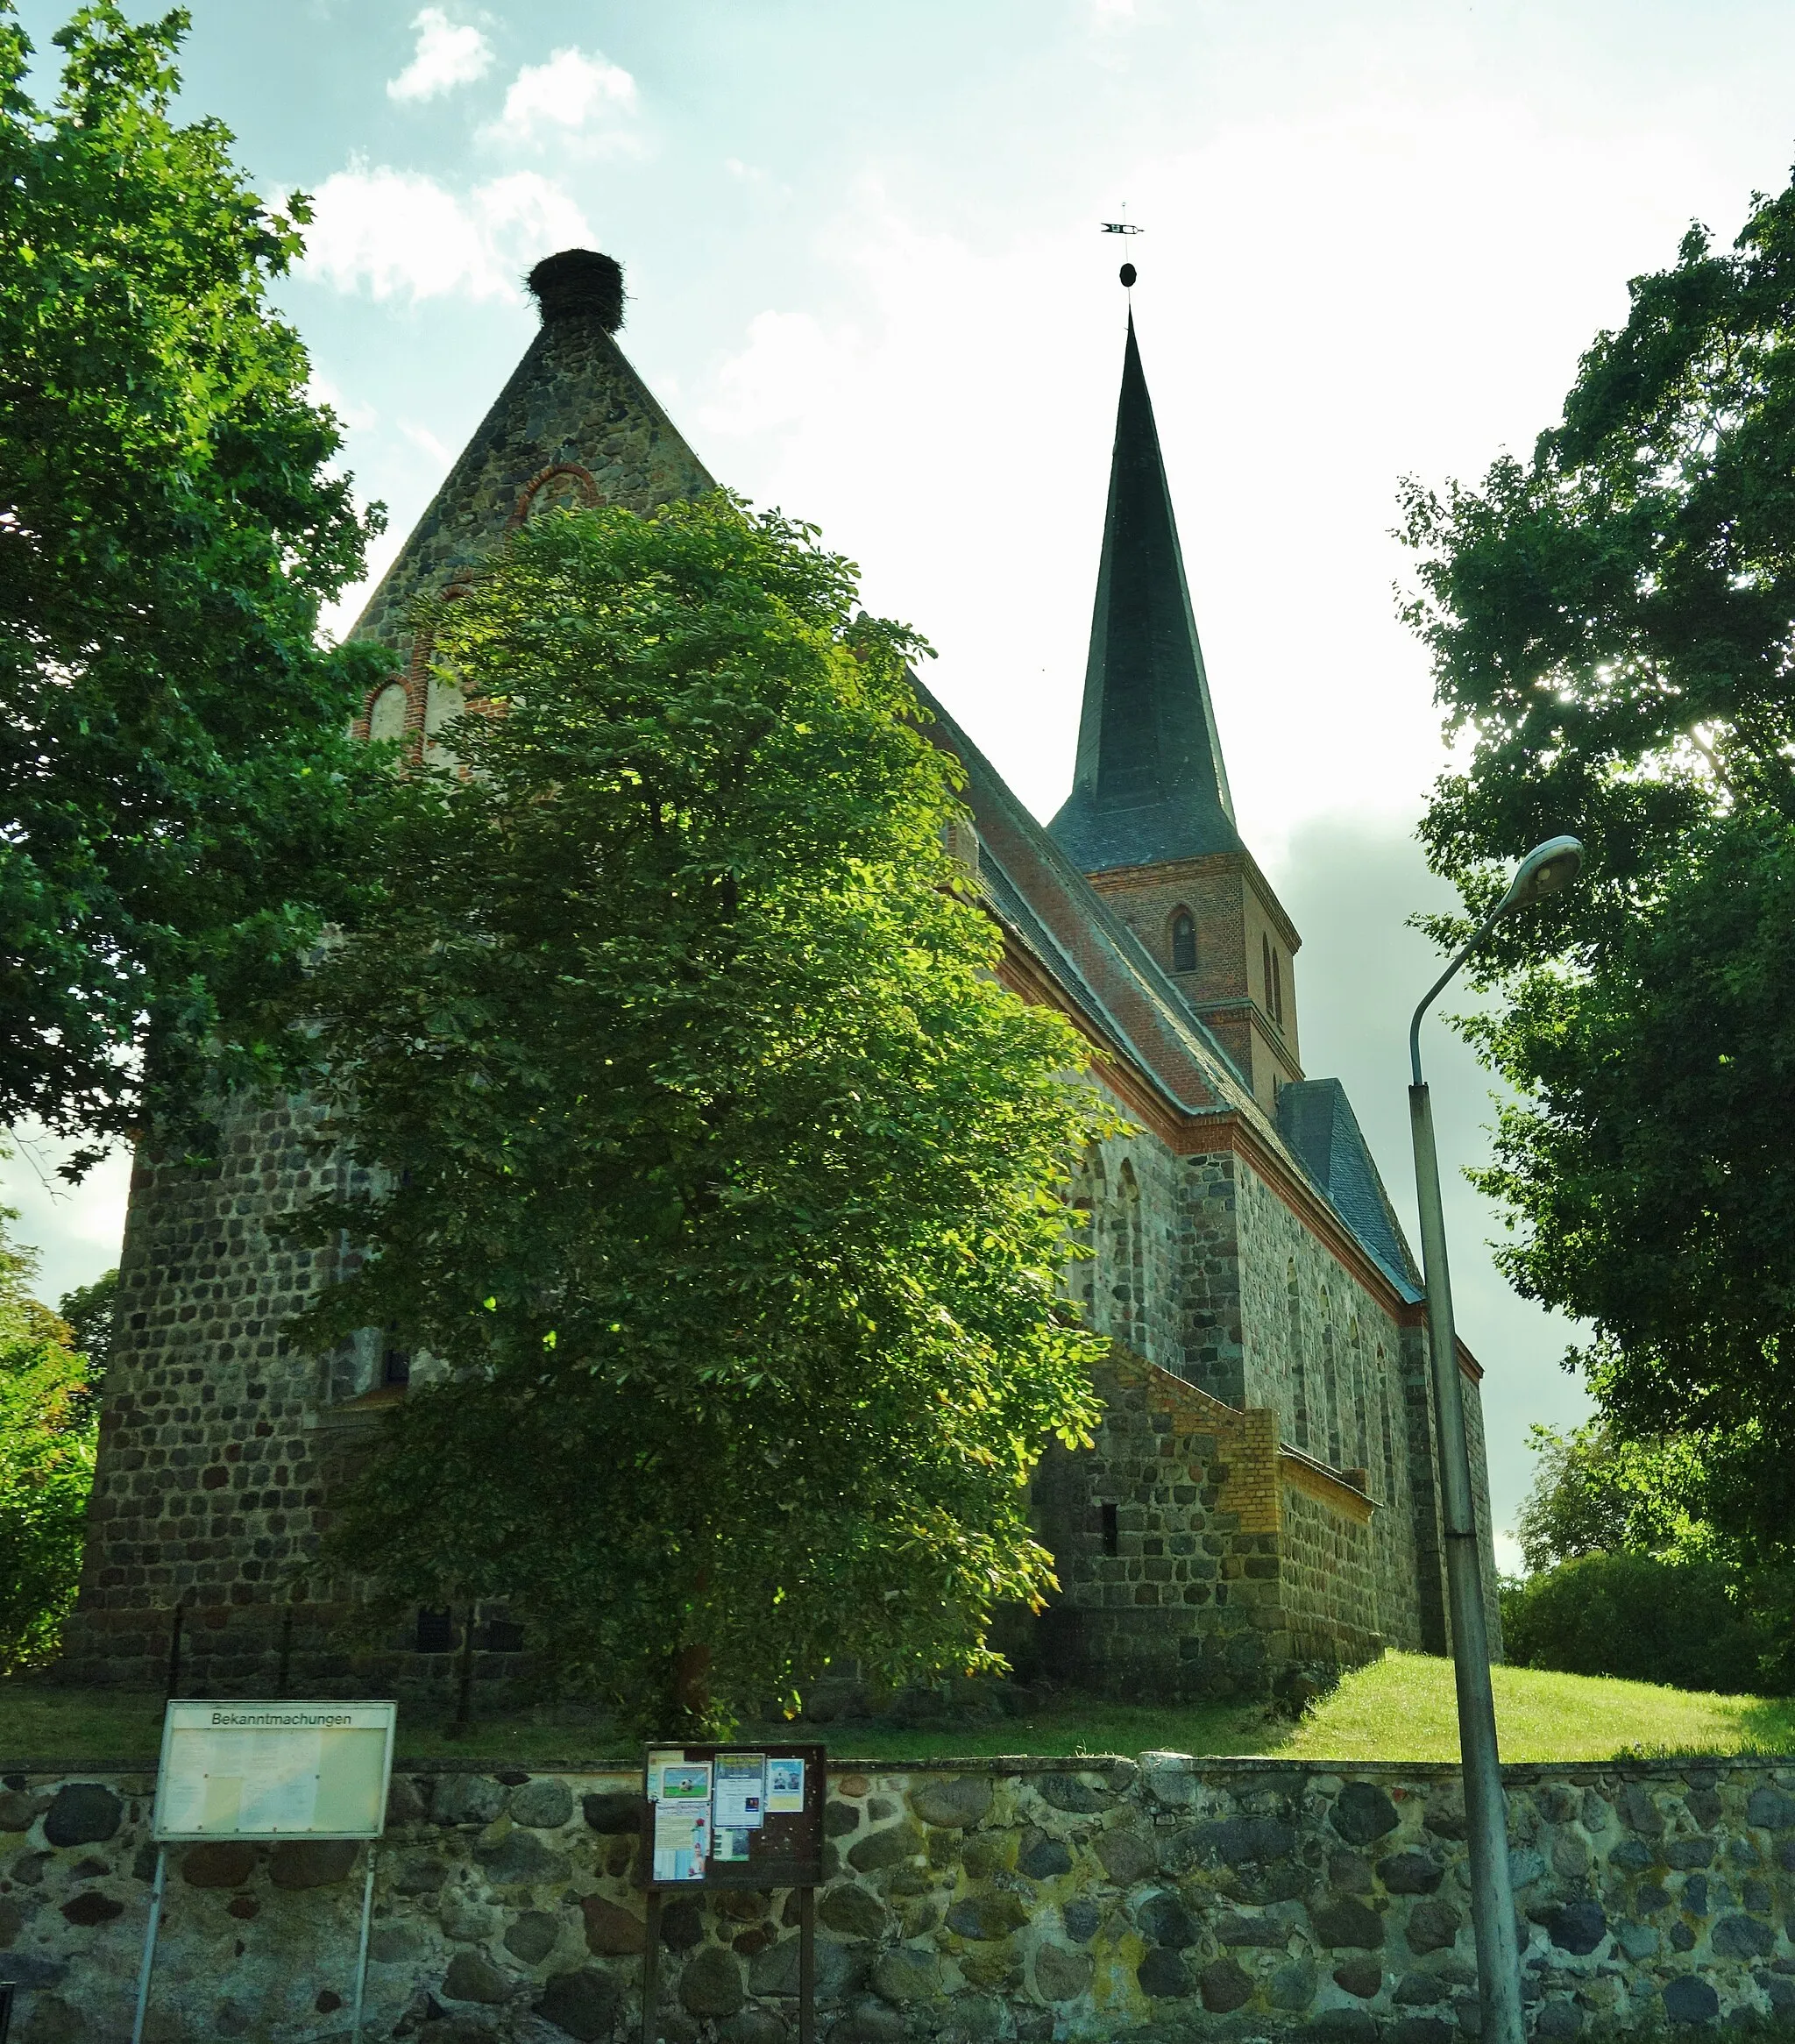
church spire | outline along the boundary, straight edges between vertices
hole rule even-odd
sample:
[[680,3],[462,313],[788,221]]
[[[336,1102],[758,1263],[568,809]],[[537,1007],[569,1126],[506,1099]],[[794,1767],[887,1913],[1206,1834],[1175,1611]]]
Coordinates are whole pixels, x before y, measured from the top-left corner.
[[1087,669],[1074,787],[1049,828],[1080,869],[1088,873],[1241,851],[1158,436],[1130,311],[1103,541]]

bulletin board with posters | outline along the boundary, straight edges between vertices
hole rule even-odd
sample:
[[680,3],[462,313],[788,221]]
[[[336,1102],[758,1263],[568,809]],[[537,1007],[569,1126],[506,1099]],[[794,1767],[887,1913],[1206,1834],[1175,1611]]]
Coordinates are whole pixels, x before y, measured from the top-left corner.
[[646,1749],[638,1878],[647,1891],[642,2006],[643,2044],[653,2044],[658,2031],[660,1917],[663,1897],[699,1889],[795,1890],[798,1904],[798,2044],[813,2044],[815,2031],[815,1890],[823,1878],[826,1751],[820,1744],[753,1746],[656,1745]]
[[812,1887],[822,1881],[826,1757],[821,1744],[750,1746],[651,1746],[646,1753],[639,1881],[650,1889],[740,1888],[763,1891]]

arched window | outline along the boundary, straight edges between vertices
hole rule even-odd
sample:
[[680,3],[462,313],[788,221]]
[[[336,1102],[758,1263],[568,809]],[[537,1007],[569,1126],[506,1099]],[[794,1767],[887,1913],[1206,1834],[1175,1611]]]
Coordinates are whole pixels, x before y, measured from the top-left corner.
[[1110,1332],[1144,1356],[1146,1347],[1144,1234],[1139,1187],[1132,1163],[1125,1159],[1119,1168],[1114,1238],[1115,1260],[1111,1273],[1114,1307]]
[[1196,931],[1194,918],[1188,910],[1180,908],[1174,915],[1171,925],[1171,947],[1172,968],[1174,972],[1183,973],[1195,970],[1197,963]]
[[394,681],[381,688],[373,699],[368,712],[368,738],[373,742],[397,742],[405,735],[409,698],[408,688],[403,682]]
[[1272,951],[1272,989],[1274,1018],[1281,1030],[1284,1021],[1284,1007],[1281,956],[1274,947]]

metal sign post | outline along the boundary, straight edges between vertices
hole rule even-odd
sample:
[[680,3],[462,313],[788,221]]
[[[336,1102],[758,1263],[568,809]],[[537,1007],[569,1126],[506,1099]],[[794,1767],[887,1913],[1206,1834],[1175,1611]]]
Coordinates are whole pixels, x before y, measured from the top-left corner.
[[368,1846],[356,1979],[352,2037],[360,2040],[377,1843],[383,1832],[398,1708],[394,1700],[253,1702],[170,1700],[167,1707],[153,1821],[158,1859],[138,1987],[131,2044],[142,2044],[164,1899],[167,1844],[224,1839],[276,1842],[289,1839],[365,1841]]
[[798,1896],[798,2044],[814,2044],[815,1889],[822,1880],[827,1749],[820,1745],[650,1747],[646,1756],[637,1872],[647,1899],[642,1973],[642,2044],[657,2044],[660,1927],[663,1893],[689,1889],[796,1890]]

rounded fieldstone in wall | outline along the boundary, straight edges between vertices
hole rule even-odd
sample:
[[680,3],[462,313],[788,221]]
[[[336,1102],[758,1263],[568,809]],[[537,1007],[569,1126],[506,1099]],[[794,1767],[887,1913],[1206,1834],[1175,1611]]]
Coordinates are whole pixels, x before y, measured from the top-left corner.
[[1146,1954],[1137,1969],[1137,1979],[1142,1992],[1153,1998],[1174,1998],[1185,1997],[1191,1991],[1188,1969],[1181,1952],[1156,1947]]
[[1352,1844],[1367,1845],[1398,1828],[1400,1819],[1392,1799],[1382,1790],[1369,1783],[1348,1783],[1340,1792],[1330,1816],[1334,1829]]
[[702,1909],[699,1900],[690,1898],[683,1899],[663,1906],[660,1922],[661,1942],[670,1949],[683,1951],[691,1949],[701,1942],[704,1934]]
[[564,1856],[553,1852],[531,1831],[515,1828],[493,1843],[475,1845],[472,1857],[483,1868],[489,1881],[500,1887],[566,1879],[569,1864]]
[[1547,2003],[1538,2010],[1534,2024],[1535,2038],[1548,2040],[1548,2044],[1569,2044],[1569,2040],[1579,2036],[1583,2027],[1583,2015],[1574,2002],[1568,2000],[1553,2000]]
[[1213,2013],[1228,2013],[1244,2005],[1253,1991],[1253,1981],[1232,1958],[1221,1958],[1203,1968],[1198,1977],[1198,1989],[1205,2009]]
[[1744,1914],[1723,1915],[1714,1925],[1711,1936],[1711,1948],[1716,1956],[1740,1959],[1768,1957],[1774,1949],[1777,1937],[1771,1927]]
[[621,1999],[619,1988],[607,1976],[596,1969],[585,1968],[551,1977],[536,2005],[536,2014],[582,2044],[591,2044],[609,2035]]
[[1444,1870],[1428,1854],[1412,1851],[1392,1856],[1377,1863],[1377,1876],[1391,1894],[1430,1895],[1437,1891],[1441,1884]]
[[1694,1975],[1685,1975],[1667,1984],[1662,1991],[1665,2014],[1671,2022],[1685,2024],[1700,2024],[1714,2021],[1719,2014],[1719,1998],[1712,1984]]
[[451,1774],[436,1778],[431,1799],[431,1816],[440,1825],[489,1824],[505,1809],[508,1792],[499,1781],[484,1776]]
[[1288,1961],[1272,1974],[1267,1989],[1267,2000],[1272,2008],[1298,2013],[1308,2007],[1314,1998],[1318,1983],[1315,1968],[1302,1961]]
[[1068,1938],[1078,1942],[1086,1942],[1095,1935],[1102,1920],[1102,1913],[1096,1904],[1084,1899],[1066,1903],[1061,1913],[1062,1920]]
[[1346,1961],[1334,1970],[1333,1980],[1343,1991],[1362,1999],[1373,1999],[1380,1991],[1384,1982],[1380,1962],[1366,1959]]
[[1311,1911],[1311,1919],[1318,1942],[1331,1948],[1377,1948],[1384,1942],[1385,1928],[1382,1917],[1358,1899],[1343,1896]]
[[857,1829],[861,1820],[861,1812],[850,1803],[833,1799],[826,1804],[824,1814],[824,1830],[826,1837],[834,1838],[842,1836]]
[[1380,2034],[1378,2022],[1368,2012],[1342,2008],[1322,2011],[1315,2019],[1311,2026],[1311,2035],[1327,2044],[1376,2044]]
[[255,1861],[254,1847],[243,1842],[215,1841],[190,1846],[182,1856],[181,1866],[181,1877],[188,1884],[200,1888],[233,1888],[245,1884],[253,1874]]
[[113,1920],[124,1913],[124,1905],[97,1891],[88,1891],[77,1895],[62,1906],[60,1913],[73,1927],[91,1927]]
[[905,2019],[897,2012],[868,1997],[851,2004],[831,2032],[831,2044],[901,2044],[905,2035]]
[[1387,2033],[1389,2044],[1457,2044],[1453,2025],[1437,2016],[1402,2018],[1392,2024]]
[[[1143,1937],[1152,1943],[1174,1949],[1187,1948],[1199,1941],[1202,1927],[1175,1894],[1158,1894],[1144,1904],[1137,1913],[1137,1921]],[[1221,1934],[1224,1942],[1236,1941]],[[1284,1934],[1281,1932],[1278,1941],[1281,1944]]]
[[1032,1879],[1049,1879],[1070,1872],[1072,1865],[1071,1855],[1064,1842],[1033,1832],[1025,1835],[1018,1857],[1018,1870]]
[[500,2005],[508,1998],[509,1984],[505,1975],[483,1956],[471,1951],[458,1952],[451,1960],[441,1991],[445,1998],[487,2005]]
[[29,1828],[40,1807],[39,1799],[22,1791],[8,1790],[0,1792],[0,1832],[25,1833]]
[[1153,1870],[1155,1862],[1152,1843],[1128,1829],[1120,1828],[1103,1834],[1096,1840],[1093,1849],[1109,1879],[1117,1885],[1125,1887],[1147,1877]]
[[432,1854],[416,1852],[405,1855],[399,1863],[393,1877],[394,1892],[408,1895],[432,1893],[441,1890],[447,1877],[448,1868],[444,1862]]
[[993,1799],[990,1780],[981,1777],[958,1777],[928,1781],[911,1792],[911,1806],[924,1824],[941,1828],[967,1828],[979,1824],[990,1812]]
[[642,1952],[645,1943],[645,1925],[643,1920],[601,1896],[588,1893],[578,1900],[585,1920],[588,1950],[598,1955],[620,1956]]
[[1036,1989],[1045,2002],[1063,2002],[1076,1999],[1085,1991],[1092,1978],[1093,1962],[1088,1953],[1068,1951],[1055,1946],[1045,1944],[1037,1948],[1033,1962]]
[[124,1812],[120,1798],[99,1784],[77,1783],[64,1785],[56,1792],[44,1820],[44,1835],[48,1844],[60,1848],[109,1840],[117,1834]]
[[1406,1939],[1410,1951],[1417,1955],[1450,1947],[1455,1941],[1462,1920],[1457,1908],[1435,1898],[1417,1902],[1409,1915],[1406,1927]]
[[1451,1984],[1437,1975],[1422,1972],[1410,1972],[1404,1975],[1396,1985],[1392,1997],[1394,2005],[1403,2006],[1432,2005],[1449,1998]]
[[940,1962],[935,1953],[910,1947],[900,1947],[884,1955],[872,1971],[871,1984],[883,1998],[900,2005],[931,1999],[941,1991]]
[[719,2025],[717,2034],[720,2044],[785,2044],[787,2027],[772,2012],[745,2008]]
[[271,1858],[271,1877],[275,1886],[287,1890],[306,1890],[330,1884],[345,1879],[355,1864],[360,1848],[356,1841],[296,1840],[276,1844]]
[[542,1778],[530,1780],[513,1792],[508,1812],[515,1824],[539,1829],[557,1828],[570,1821],[572,1813],[572,1795],[565,1782],[556,1778]]
[[635,1835],[640,1828],[642,1798],[638,1793],[628,1792],[610,1792],[584,1795],[582,1805],[585,1823],[601,1835]]
[[889,1926],[889,1914],[875,1895],[858,1886],[841,1884],[827,1890],[819,1910],[819,1921],[841,1936],[872,1939],[882,1937]]
[[709,1946],[699,1951],[685,1966],[679,1981],[679,1999],[686,2011],[702,2019],[717,2019],[734,2014],[746,1998],[740,1962],[732,1953],[719,1946]]
[[859,1840],[847,1854],[850,1865],[859,1872],[869,1872],[920,1856],[926,1849],[924,1836],[912,1823],[904,1822],[878,1830]]
[[506,1931],[503,1941],[506,1949],[526,1964],[534,1965],[546,1958],[556,1944],[560,1931],[557,1918],[540,1911],[529,1911],[522,1913]]
[[1048,1774],[1039,1778],[1034,1784],[1037,1792],[1050,1806],[1070,1814],[1092,1814],[1106,1810],[1113,1805],[1114,1798],[1109,1788],[1092,1785],[1070,1774]]
[[1750,1826],[1772,1831],[1795,1828],[1795,1795],[1770,1786],[1762,1786],[1753,1791],[1747,1802],[1746,1820]]

